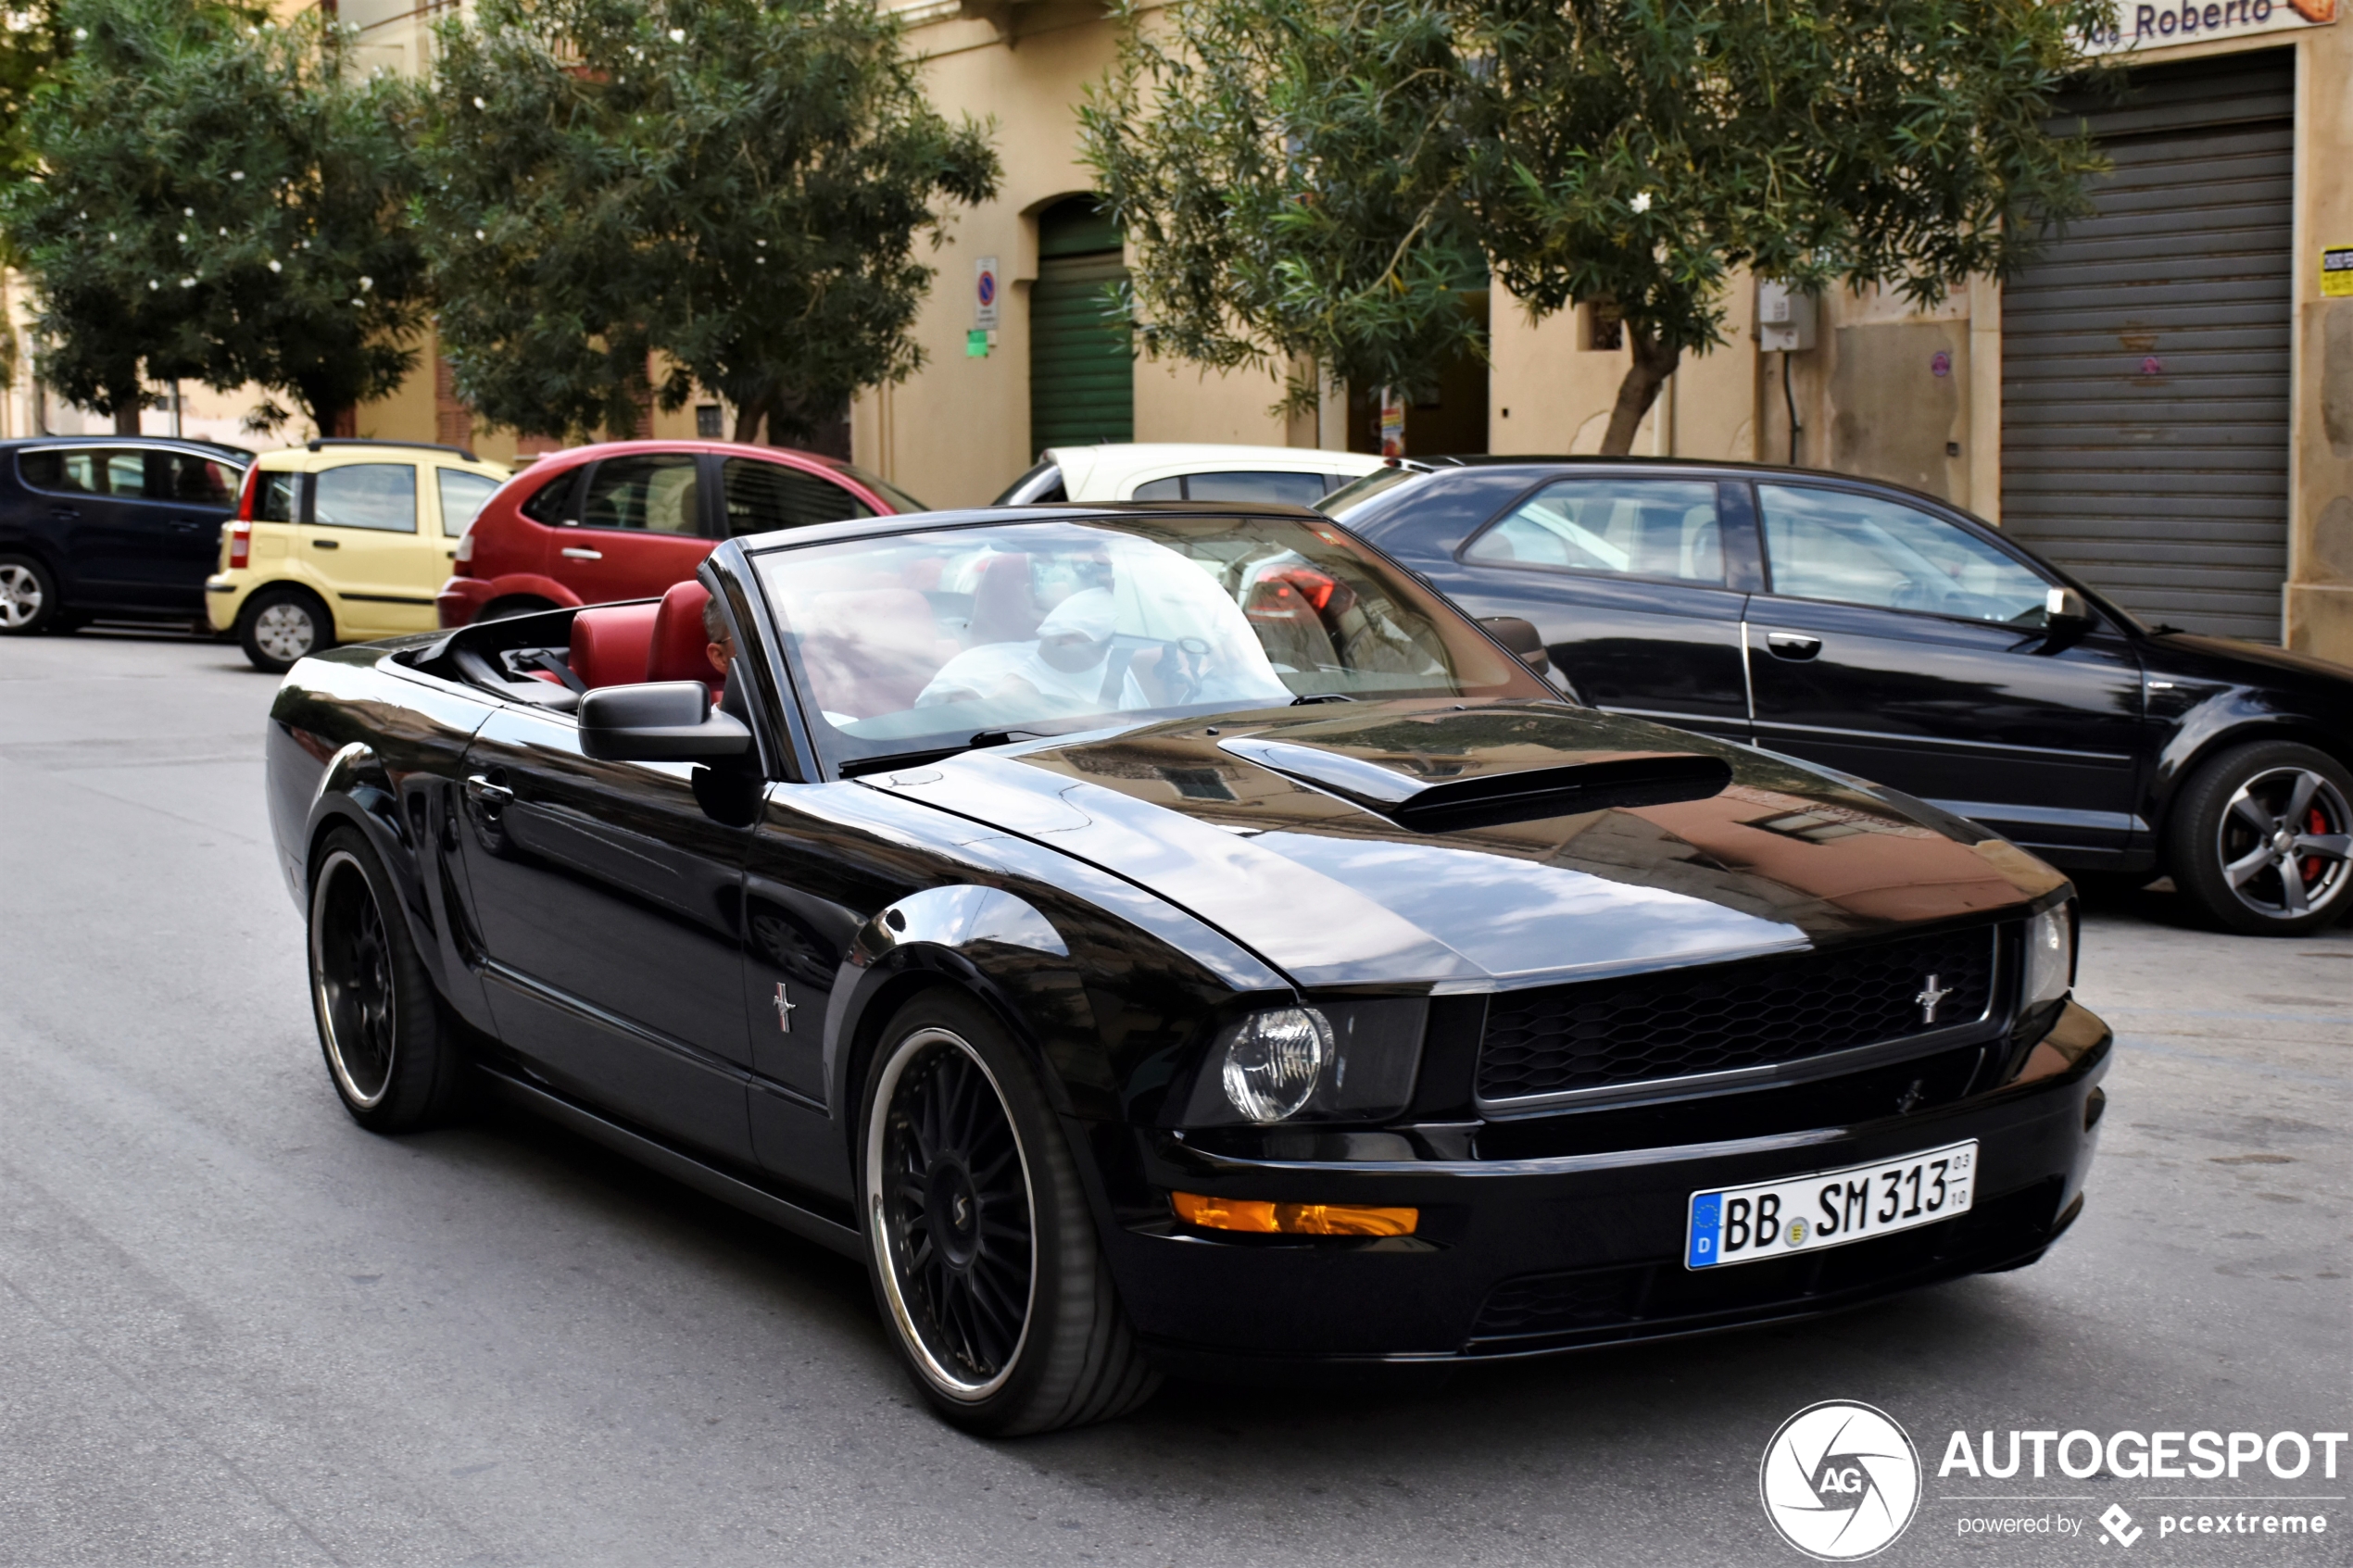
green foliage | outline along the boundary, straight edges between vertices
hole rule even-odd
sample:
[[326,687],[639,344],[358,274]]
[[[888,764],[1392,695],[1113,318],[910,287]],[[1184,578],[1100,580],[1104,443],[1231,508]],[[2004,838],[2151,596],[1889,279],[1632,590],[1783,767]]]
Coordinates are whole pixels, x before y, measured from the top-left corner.
[[[401,219],[409,191],[400,89],[386,79],[353,80],[340,57],[340,39],[310,15],[275,25],[261,12],[175,0],[67,0],[72,53],[35,94],[26,130],[43,169],[7,195],[4,223],[37,288],[43,376],[67,398],[120,416],[138,408],[140,378],[196,380],[224,391],[249,383],[291,395],[324,431],[357,403],[392,391],[413,365],[425,282],[421,257]],[[256,428],[272,428],[286,416],[273,400],[251,416]]]
[[1925,305],[1975,274],[2007,275],[2045,222],[2086,211],[2081,177],[2099,165],[2088,144],[2045,129],[2057,91],[2085,64],[2069,30],[2108,7],[1993,0],[1180,0],[1159,31],[1132,27],[1118,67],[1081,113],[1088,157],[1139,249],[1131,305],[1147,345],[1220,366],[1312,359],[1348,382],[1428,391],[1444,355],[1474,334],[1443,282],[1467,248],[1536,316],[1584,299],[1612,306],[1626,323],[1634,355],[1604,450],[1621,451],[1680,354],[1721,343],[1728,277],[1742,267],[1806,287],[1887,285]]
[[[941,237],[946,201],[977,202],[993,194],[999,168],[982,126],[950,123],[928,107],[894,20],[864,0],[484,0],[470,21],[444,22],[425,141],[420,223],[441,282],[440,333],[461,395],[489,421],[557,437],[630,428],[649,393],[676,408],[701,384],[738,408],[737,437],[793,434],[862,388],[904,378],[922,359],[907,333],[933,272],[914,257],[917,236]],[[670,361],[659,388],[648,384],[648,355]]]

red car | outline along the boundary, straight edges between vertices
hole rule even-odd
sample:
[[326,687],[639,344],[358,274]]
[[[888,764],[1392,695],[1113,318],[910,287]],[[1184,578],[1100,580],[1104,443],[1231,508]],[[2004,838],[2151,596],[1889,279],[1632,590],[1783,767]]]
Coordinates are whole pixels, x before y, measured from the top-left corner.
[[543,458],[492,495],[459,545],[453,572],[435,598],[439,622],[445,629],[527,611],[660,596],[675,583],[692,579],[703,558],[723,539],[820,522],[926,510],[919,501],[848,462],[800,451],[712,442],[625,441],[572,448]]

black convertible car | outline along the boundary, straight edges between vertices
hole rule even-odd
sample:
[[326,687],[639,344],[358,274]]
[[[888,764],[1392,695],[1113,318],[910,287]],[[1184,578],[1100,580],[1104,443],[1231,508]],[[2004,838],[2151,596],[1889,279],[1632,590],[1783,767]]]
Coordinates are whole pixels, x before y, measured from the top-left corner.
[[1009,1435],[1105,1418],[1146,1398],[1162,1372],[1245,1375],[1275,1362],[1434,1362],[1524,1355],[1810,1315],[1934,1280],[2032,1263],[2080,1212],[2111,1037],[2069,994],[2075,936],[2069,883],[2036,859],[1931,806],[1829,771],[1568,701],[1509,650],[1530,628],[1476,625],[1386,558],[1308,511],[1174,503],[871,519],[730,542],[661,602],[558,611],[305,659],[287,675],[269,727],[269,805],[288,884],[307,913],[313,1002],[333,1085],[361,1124],[389,1134],[435,1120],[476,1082],[868,1265],[895,1343],[934,1407],[974,1430]]

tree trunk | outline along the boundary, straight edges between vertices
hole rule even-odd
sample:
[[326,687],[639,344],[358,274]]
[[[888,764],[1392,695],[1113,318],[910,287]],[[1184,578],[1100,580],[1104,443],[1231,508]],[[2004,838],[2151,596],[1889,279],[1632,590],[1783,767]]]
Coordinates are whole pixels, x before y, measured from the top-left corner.
[[324,438],[351,439],[357,436],[357,406],[348,406],[321,410],[315,417],[320,435]]
[[1629,321],[1626,329],[1633,358],[1623,380],[1601,448],[1603,456],[1629,456],[1640,422],[1655,403],[1660,390],[1680,363],[1680,347],[1660,345],[1649,332]]
[[135,436],[141,433],[142,400],[136,391],[126,395],[120,395],[112,398],[114,431],[116,434]]
[[756,445],[759,442],[761,428],[768,413],[772,394],[761,393],[738,405],[732,437],[735,443]]

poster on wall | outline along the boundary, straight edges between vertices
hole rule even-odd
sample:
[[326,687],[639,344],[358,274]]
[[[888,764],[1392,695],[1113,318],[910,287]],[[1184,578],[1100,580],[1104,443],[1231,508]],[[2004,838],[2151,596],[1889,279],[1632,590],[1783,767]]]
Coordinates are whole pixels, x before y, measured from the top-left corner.
[[2112,29],[2085,34],[2082,46],[2089,55],[2118,55],[2217,39],[2289,32],[2335,22],[2340,0],[2117,0]]

